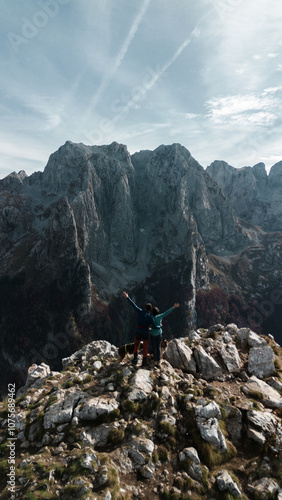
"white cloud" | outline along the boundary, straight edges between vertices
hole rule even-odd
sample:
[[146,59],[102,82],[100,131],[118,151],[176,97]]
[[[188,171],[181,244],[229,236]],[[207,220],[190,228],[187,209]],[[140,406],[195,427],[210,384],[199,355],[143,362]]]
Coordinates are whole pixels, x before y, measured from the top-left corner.
[[234,95],[218,98],[214,98],[207,101],[206,106],[208,110],[207,117],[216,124],[220,124],[239,125],[243,126],[249,123],[255,125],[269,126],[273,124],[279,116],[281,112],[282,104],[280,100],[272,94],[278,89],[269,89],[258,95],[259,94]]
[[147,149],[178,141],[188,148],[196,159],[204,166],[216,159],[224,159],[237,167],[266,158],[279,157],[281,142],[282,88],[280,84],[282,67],[282,5],[280,0],[244,0],[201,0],[193,2],[162,0],[133,2],[129,0],[82,0],[78,2],[69,2],[32,38],[20,46],[19,54],[14,53],[8,43],[7,32],[21,33],[22,17],[32,20],[39,7],[34,7],[34,0],[14,0],[5,4],[0,22],[0,30],[4,42],[0,48],[1,73],[0,78],[1,93],[0,102],[1,124],[0,177],[10,164],[12,171],[21,166],[30,170],[43,167],[46,163],[49,155],[68,139],[89,144],[109,143],[115,140],[128,144],[129,150]]

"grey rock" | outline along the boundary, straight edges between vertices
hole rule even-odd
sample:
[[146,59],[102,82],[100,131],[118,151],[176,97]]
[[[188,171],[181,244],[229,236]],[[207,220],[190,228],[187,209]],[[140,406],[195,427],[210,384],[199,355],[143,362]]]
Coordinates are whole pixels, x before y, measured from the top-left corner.
[[273,377],[272,377],[266,381],[268,384],[276,390],[282,393],[282,382],[280,382],[277,378]]
[[[62,361],[63,369],[65,369],[71,364],[75,362],[81,362],[82,359],[89,361],[95,356],[99,356],[103,357],[108,356],[117,357],[118,353],[118,348],[107,341],[103,340],[97,340],[99,341],[94,341],[86,345],[78,351],[77,351],[68,358],[63,358]],[[100,361],[96,367],[97,369],[101,368]]]
[[188,340],[191,342],[193,342],[195,340],[199,340],[201,337],[196,331],[192,330],[193,331],[189,332],[188,336]]
[[266,340],[254,332],[252,331],[250,331],[248,337],[248,345],[252,347],[257,347],[266,346],[267,344]]
[[222,375],[222,369],[218,364],[213,358],[213,357],[208,354],[201,345],[197,345],[194,350],[194,356],[196,360],[198,370],[202,375],[203,379],[209,380],[214,379]]
[[217,403],[213,401],[213,402],[203,405],[196,406],[195,405],[194,410],[196,417],[200,417],[205,419],[214,418],[220,419],[222,418],[221,411]]
[[218,487],[220,491],[228,491],[235,497],[241,498],[242,495],[240,490],[238,486],[226,470],[222,470],[217,476],[216,479]]
[[237,325],[235,323],[231,323],[229,324],[225,327],[225,330],[232,336],[237,335],[238,329]]
[[222,336],[223,340],[226,344],[230,344],[232,341],[232,335],[227,332],[223,332]]
[[255,410],[249,410],[247,413],[247,418],[249,422],[250,423],[256,427],[258,427],[264,431],[271,432],[277,432],[277,428],[278,430],[279,426],[281,431],[281,425],[275,416],[271,413],[267,412],[263,412]]
[[120,427],[119,423],[114,422],[110,424],[102,424],[95,427],[85,427],[81,432],[81,438],[83,442],[84,446],[88,446],[93,447],[93,449],[105,446],[107,444],[108,440],[110,434],[113,429],[119,429]]
[[247,410],[248,430],[248,435],[252,438],[257,441],[261,444],[264,444],[266,440],[270,435],[274,437],[274,441],[273,446],[277,447],[277,449],[282,451],[282,426],[280,420],[275,417],[275,415],[269,412],[263,412],[255,410]]
[[280,161],[271,168],[269,175],[267,175],[264,163],[260,163],[252,167],[235,168],[222,161],[215,161],[207,168],[207,172],[221,187],[224,193],[228,198],[237,215],[252,224],[259,225],[266,231],[281,231],[282,226],[282,222],[280,214],[281,202],[281,196],[279,196],[281,188],[281,175],[282,165]]
[[141,466],[140,472],[141,476],[145,478],[146,479],[151,479],[154,477],[155,471],[155,467],[153,463],[151,462],[150,462],[142,467]]
[[73,417],[74,410],[79,401],[85,397],[85,394],[76,390],[73,388],[65,390],[62,389],[56,392],[57,401],[55,403],[48,407],[46,411],[45,411],[43,424],[45,429],[53,428],[57,424],[61,424],[66,423],[71,421]]
[[271,347],[267,345],[265,347],[264,345],[260,347],[254,347],[250,349],[248,361],[248,372],[260,378],[262,378],[270,376],[274,373],[275,369],[274,364],[274,353]]
[[252,483],[248,484],[248,491],[252,494],[259,496],[262,498],[269,498],[279,492],[279,486],[277,482],[273,479],[272,478],[264,477]]
[[166,386],[163,386],[161,390],[161,395],[162,399],[166,400],[170,400],[172,396],[171,395],[171,394],[169,390]]
[[91,471],[92,473],[98,470],[100,463],[96,454],[93,450],[89,449],[86,449],[83,456],[81,460],[81,467],[82,467]]
[[39,366],[35,365],[36,366],[31,366],[28,371],[28,374],[26,382],[26,386],[31,386],[36,380],[45,378],[51,374],[50,366],[42,362]]
[[103,486],[107,484],[108,482],[108,468],[106,465],[102,465],[99,469],[97,476],[97,481],[99,485],[99,486]]
[[282,408],[282,397],[279,392],[272,388],[265,382],[259,379],[255,376],[252,376],[242,388],[242,391],[248,396],[249,394],[251,398],[253,393],[262,395],[262,401],[265,406],[272,408]]
[[264,433],[259,431],[254,428],[250,428],[250,426],[247,430],[247,436],[251,439],[258,443],[259,445],[263,446],[266,440]]
[[248,340],[250,332],[250,329],[248,328],[239,328],[241,329],[237,330],[236,336],[242,347],[247,345],[248,344]]
[[186,460],[187,458],[189,464],[187,469],[187,473],[194,479],[201,482],[202,480],[202,473],[200,460],[196,449],[192,447],[190,447],[182,450],[179,454],[179,461],[182,462]]
[[112,495],[110,491],[111,490],[107,490],[103,496],[103,500],[110,500],[112,499]]
[[179,339],[172,339],[168,344],[163,356],[165,360],[166,360],[170,363],[172,367],[181,369],[192,373],[196,373],[196,365],[195,361],[193,357],[193,353],[191,349]]
[[217,449],[221,452],[223,452],[227,450],[226,442],[223,434],[218,425],[218,420],[215,418],[211,418],[207,420],[198,417],[196,420],[198,429],[199,429],[202,439],[210,443]]
[[146,456],[151,457],[154,449],[154,442],[149,439],[141,437],[137,437],[137,438],[130,442],[128,446],[128,455],[133,463],[133,469],[139,468],[140,466],[145,465],[146,461]]
[[125,474],[131,473],[134,471],[134,467],[133,462],[129,456],[129,447],[127,446],[121,446],[112,451],[111,456],[111,457],[120,473]]
[[226,413],[227,417],[225,421],[228,434],[235,445],[239,445],[241,439],[243,426],[242,419],[242,414],[240,410],[234,406],[224,405],[224,409]]
[[217,324],[212,326],[208,329],[207,336],[208,336],[214,333],[215,332],[223,332],[225,328],[222,324]]
[[217,347],[217,349],[229,373],[239,372],[242,363],[240,358],[239,353],[235,345],[236,344],[230,343],[226,344],[220,343],[222,344]]
[[130,384],[131,388],[128,395],[128,399],[132,401],[140,401],[145,400],[152,390],[153,388],[153,381],[148,370],[139,369],[136,373],[132,378]]
[[114,398],[104,396],[102,397],[85,398],[82,403],[78,405],[74,412],[74,417],[76,417],[80,420],[95,420],[99,417],[103,415],[107,415],[113,411],[118,408],[119,404]]
[[52,374],[50,367],[50,366],[45,363],[41,363],[39,366],[35,364],[29,367],[28,372],[27,378],[24,386],[20,388],[17,392],[17,398],[20,397],[27,392],[28,389],[32,387],[40,387],[41,384],[44,379]]

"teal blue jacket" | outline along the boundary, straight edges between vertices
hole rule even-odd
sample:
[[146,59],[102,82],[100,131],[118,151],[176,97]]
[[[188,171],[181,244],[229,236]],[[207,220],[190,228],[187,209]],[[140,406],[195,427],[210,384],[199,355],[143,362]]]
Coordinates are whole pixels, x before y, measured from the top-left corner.
[[174,310],[174,307],[171,307],[171,308],[163,313],[153,316],[155,323],[155,324],[160,328],[156,329],[152,327],[150,334],[153,336],[157,336],[162,334],[162,327],[161,329],[162,323],[162,319],[169,314]]

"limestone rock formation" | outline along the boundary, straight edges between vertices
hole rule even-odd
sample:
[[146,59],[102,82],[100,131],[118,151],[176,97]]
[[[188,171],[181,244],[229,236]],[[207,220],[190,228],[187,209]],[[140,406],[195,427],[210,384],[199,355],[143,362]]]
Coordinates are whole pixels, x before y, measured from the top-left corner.
[[221,188],[223,193],[229,200],[235,211],[238,216],[248,222],[261,227],[264,231],[282,231],[282,203],[281,199],[282,177],[282,162],[279,162],[272,166],[268,176],[264,164],[260,163],[252,167],[235,168],[222,161],[216,161],[206,168],[208,173]]
[[[88,146],[68,142],[50,156],[44,171],[28,176],[23,172],[13,173],[0,181],[0,284],[1,344],[0,362],[5,368],[3,386],[12,379],[24,383],[29,365],[45,363],[53,370],[61,370],[61,360],[93,340],[104,340],[117,346],[131,341],[135,318],[124,307],[121,291],[125,288],[140,305],[149,300],[165,310],[177,301],[182,305],[176,314],[165,319],[166,338],[181,337],[199,326],[237,321],[239,327],[253,327],[255,321],[260,334],[263,323],[270,318],[279,325],[281,298],[282,259],[282,241],[281,230],[281,163],[275,164],[267,177],[263,165],[237,170],[217,161],[205,171],[184,147],[179,144],[160,146],[154,151],[143,151],[130,155],[125,145],[114,143],[107,146]],[[231,372],[237,369],[238,362],[231,366],[233,352],[222,351]],[[280,335],[279,327],[274,333]]]
[[[129,354],[121,361],[116,346],[104,341],[94,341],[64,360],[64,371],[54,373],[44,364],[31,367],[25,385],[16,392],[15,399],[14,437],[17,441],[15,461],[15,493],[17,498],[32,496],[65,500],[83,497],[95,500],[116,498],[161,500],[165,498],[200,498],[204,500],[216,498],[277,499],[282,496],[282,397],[280,392],[282,375],[282,349],[271,338],[259,335],[256,341],[266,342],[275,357],[275,372],[262,380],[248,372],[248,359],[253,347],[242,343],[242,334],[235,324],[226,326],[215,325],[209,329],[198,329],[196,338],[189,342],[189,336],[177,340],[189,348],[195,365],[184,365],[180,357],[176,358],[163,359],[160,366],[149,360],[147,369],[132,365],[133,356]],[[9,428],[10,409],[8,401],[0,404],[0,437],[2,474],[0,479],[1,499],[10,499],[6,475],[11,463]],[[222,346],[235,345],[240,362],[238,372],[231,372],[219,354]],[[221,372],[205,371],[198,355],[199,347],[220,366]],[[253,338],[252,332],[248,332],[249,339]],[[209,337],[216,332],[216,338]]]

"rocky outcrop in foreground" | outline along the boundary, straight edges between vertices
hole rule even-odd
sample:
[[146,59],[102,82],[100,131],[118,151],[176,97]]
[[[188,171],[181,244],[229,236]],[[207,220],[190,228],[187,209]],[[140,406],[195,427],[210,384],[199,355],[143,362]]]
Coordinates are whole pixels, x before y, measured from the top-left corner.
[[[188,337],[170,340],[159,367],[151,360],[148,369],[133,368],[129,354],[122,362],[118,357],[118,349],[106,341],[94,341],[63,360],[63,372],[54,372],[44,363],[30,367],[25,386],[20,388],[16,396],[16,420],[17,438],[16,461],[16,498],[109,499],[223,499],[232,498],[255,499],[282,499],[282,348],[270,337],[259,336],[247,328],[238,328],[234,323],[225,327],[219,324],[207,330],[191,331]],[[7,440],[7,404],[2,404],[0,419],[1,439],[2,499],[10,498],[7,488],[5,471],[9,471]]]

